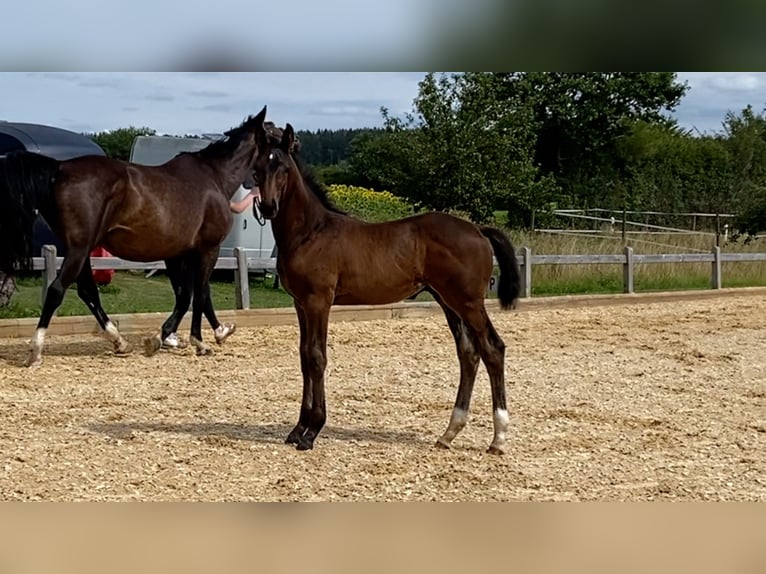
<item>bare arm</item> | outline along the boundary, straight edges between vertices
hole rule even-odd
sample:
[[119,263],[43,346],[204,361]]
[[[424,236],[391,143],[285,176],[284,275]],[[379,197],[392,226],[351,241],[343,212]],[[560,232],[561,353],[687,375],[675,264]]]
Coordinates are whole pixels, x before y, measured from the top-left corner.
[[251,207],[256,196],[260,196],[260,192],[258,187],[254,187],[242,200],[237,202],[231,201],[230,204],[230,208],[233,213],[242,213]]

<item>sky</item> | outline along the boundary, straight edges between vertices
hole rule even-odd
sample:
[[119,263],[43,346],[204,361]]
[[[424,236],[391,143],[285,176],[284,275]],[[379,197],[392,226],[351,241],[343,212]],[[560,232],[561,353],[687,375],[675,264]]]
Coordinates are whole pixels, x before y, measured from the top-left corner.
[[[79,132],[96,132],[131,126],[151,128],[162,134],[188,134],[219,133],[239,124],[248,114],[257,114],[264,105],[268,106],[267,118],[281,126],[288,121],[298,130],[374,127],[382,124],[380,109],[384,105],[397,117],[410,110],[424,72],[1,72],[0,77],[0,120],[47,124]],[[766,73],[680,72],[677,79],[691,86],[674,116],[681,126],[702,133],[719,132],[727,111],[739,112],[750,103],[758,113],[766,107]]]

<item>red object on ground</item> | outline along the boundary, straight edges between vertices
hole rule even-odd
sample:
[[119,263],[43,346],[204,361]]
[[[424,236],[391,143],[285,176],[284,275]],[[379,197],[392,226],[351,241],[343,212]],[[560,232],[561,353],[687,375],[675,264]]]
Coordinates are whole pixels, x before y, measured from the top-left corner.
[[[110,283],[114,275],[115,271],[112,269],[101,269],[92,271],[95,282],[99,285],[106,285]],[[104,248],[99,246],[92,251],[90,255],[92,257],[111,257],[112,255]]]

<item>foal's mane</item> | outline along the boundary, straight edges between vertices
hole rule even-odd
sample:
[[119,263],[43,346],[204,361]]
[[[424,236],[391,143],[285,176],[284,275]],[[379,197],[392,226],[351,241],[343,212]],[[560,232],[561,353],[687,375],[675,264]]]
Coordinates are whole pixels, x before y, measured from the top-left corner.
[[297,166],[304,183],[309,190],[317,197],[325,208],[332,212],[344,215],[348,215],[348,213],[336,206],[330,198],[327,188],[319,181],[313,171],[300,157],[296,152],[290,154]]

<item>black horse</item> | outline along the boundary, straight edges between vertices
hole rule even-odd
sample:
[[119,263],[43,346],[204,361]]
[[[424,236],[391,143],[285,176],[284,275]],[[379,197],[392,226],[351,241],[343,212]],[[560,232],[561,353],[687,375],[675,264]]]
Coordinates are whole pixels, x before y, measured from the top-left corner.
[[31,367],[40,363],[46,330],[68,287],[75,281],[79,295],[113,343],[116,353],[128,353],[132,349],[103,310],[92,274],[89,253],[99,244],[119,258],[136,261],[164,260],[176,297],[175,308],[157,335],[145,339],[146,354],[155,353],[169,334],[174,333],[193,300],[191,331],[191,341],[201,355],[211,351],[202,341],[201,319],[204,312],[220,337],[230,333],[233,327],[221,325],[215,316],[209,290],[209,279],[218,257],[220,245],[231,229],[232,220],[228,202],[244,180],[251,178],[258,149],[255,130],[264,131],[265,106],[262,111],[226,133],[224,138],[197,152],[181,154],[160,166],[141,166],[99,156],[86,156],[65,161],[27,152],[13,153],[0,161],[0,270],[9,274],[30,269],[32,250],[32,228],[37,213],[42,215],[66,247],[66,254],[60,271],[48,290],[26,364]]

